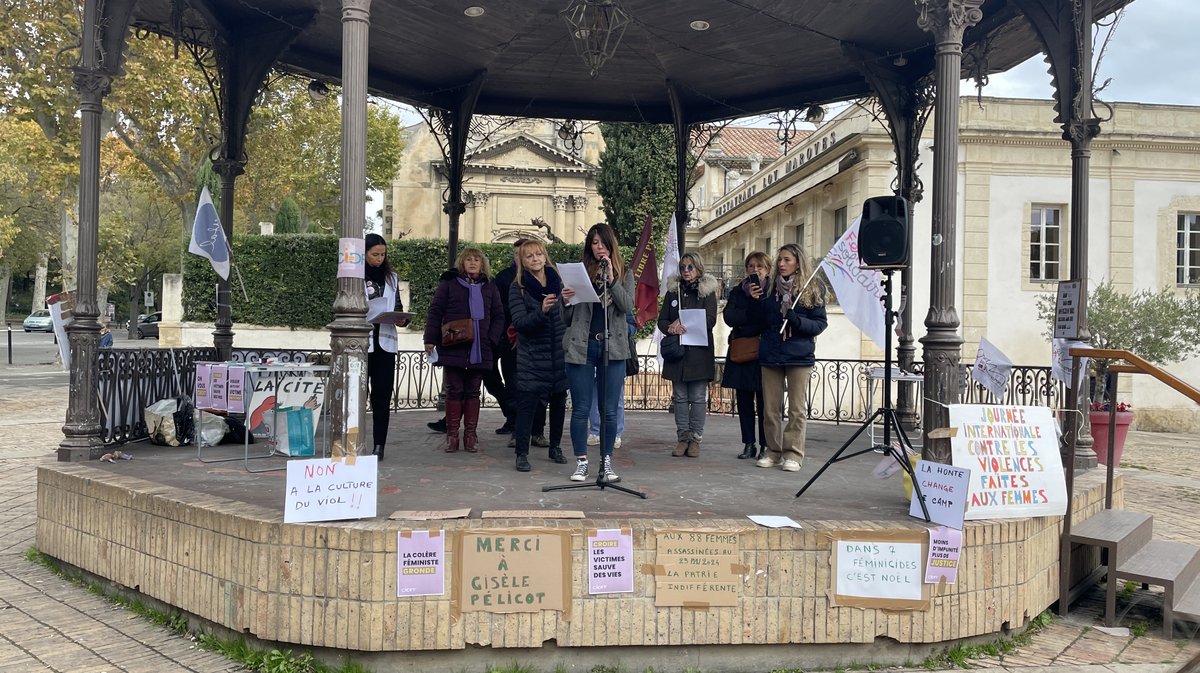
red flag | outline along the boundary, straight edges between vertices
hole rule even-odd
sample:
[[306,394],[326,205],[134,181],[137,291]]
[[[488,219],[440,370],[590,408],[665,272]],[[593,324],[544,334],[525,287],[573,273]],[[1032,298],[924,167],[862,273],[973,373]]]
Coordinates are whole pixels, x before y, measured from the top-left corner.
[[635,300],[635,322],[639,328],[658,316],[658,291],[659,285],[657,265],[654,245],[652,241],[652,217],[648,213],[643,230],[631,261],[631,269],[636,279]]

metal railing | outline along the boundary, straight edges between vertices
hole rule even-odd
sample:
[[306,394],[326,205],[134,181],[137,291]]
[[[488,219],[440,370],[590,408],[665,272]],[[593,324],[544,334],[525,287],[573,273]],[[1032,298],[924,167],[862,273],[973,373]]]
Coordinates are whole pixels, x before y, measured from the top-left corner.
[[[195,363],[217,358],[215,348],[183,349],[105,349],[100,352],[98,383],[102,415],[102,437],[105,442],[124,442],[146,437],[143,409],[158,400],[191,393],[194,382]],[[838,423],[863,421],[883,403],[881,385],[869,386],[869,369],[884,366],[882,360],[818,359],[812,370],[808,393],[807,418]],[[962,365],[962,403],[1061,407],[1065,395],[1063,385],[1051,378],[1049,367],[1013,366],[1004,399],[997,399],[970,378],[970,364]],[[392,410],[435,409],[442,386],[442,370],[430,364],[423,351],[402,351],[397,354]],[[672,383],[662,378],[657,356],[640,355],[640,373],[625,380],[625,405],[628,410],[666,410],[671,407]],[[329,350],[267,349],[238,349],[231,355],[234,362],[259,363],[271,358],[277,362],[307,362],[330,365],[331,355]],[[720,386],[725,359],[717,359],[716,379],[709,386],[708,412],[715,414],[736,414],[735,391]],[[922,406],[922,385],[915,382],[913,397],[918,421]],[[484,395],[484,406],[496,406],[493,397]],[[913,369],[920,374],[923,366],[918,362]]]

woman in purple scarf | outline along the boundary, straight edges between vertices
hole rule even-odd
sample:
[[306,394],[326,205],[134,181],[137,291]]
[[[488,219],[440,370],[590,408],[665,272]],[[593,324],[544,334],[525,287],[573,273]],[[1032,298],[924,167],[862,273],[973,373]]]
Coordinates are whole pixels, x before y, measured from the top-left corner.
[[[462,446],[468,452],[478,452],[477,431],[483,373],[493,367],[492,349],[504,336],[505,323],[503,306],[498,290],[489,279],[489,263],[480,249],[468,246],[459,253],[454,269],[444,273],[430,306],[424,336],[426,353],[437,351],[436,365],[443,367],[444,385],[446,396],[446,453],[456,452],[459,447],[459,425],[463,426]],[[463,319],[471,319],[471,341],[450,346],[442,346],[442,324]]]

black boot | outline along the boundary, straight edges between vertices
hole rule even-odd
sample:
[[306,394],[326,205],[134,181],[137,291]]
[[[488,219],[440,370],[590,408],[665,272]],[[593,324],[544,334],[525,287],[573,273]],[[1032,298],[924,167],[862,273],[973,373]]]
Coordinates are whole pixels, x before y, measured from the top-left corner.
[[759,445],[756,460],[760,460],[764,458],[767,454],[768,445],[764,442]]
[[549,459],[558,464],[564,464],[567,462],[560,447],[556,446],[549,447],[548,455]]
[[528,472],[531,470],[531,466],[528,460],[527,454],[517,454],[515,461],[515,470],[522,472]]
[[741,454],[736,457],[739,459],[750,459],[755,458],[758,450],[756,446],[753,442],[745,444]]
[[445,415],[442,418],[436,421],[427,423],[427,427],[434,432],[445,434],[447,430]]
[[381,444],[379,445],[375,445],[372,451],[372,455],[378,456],[377,457],[380,462],[383,460],[385,451],[385,446]]

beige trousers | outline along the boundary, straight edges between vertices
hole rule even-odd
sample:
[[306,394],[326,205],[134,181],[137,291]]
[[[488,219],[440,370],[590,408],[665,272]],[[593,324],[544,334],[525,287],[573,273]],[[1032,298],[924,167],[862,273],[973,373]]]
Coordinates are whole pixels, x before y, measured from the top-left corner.
[[[765,413],[764,424],[770,456],[778,461],[788,459],[803,463],[805,454],[806,414],[808,386],[812,367],[791,366],[782,368],[761,367],[764,408]],[[784,392],[787,391],[788,409],[786,427],[783,421]]]

